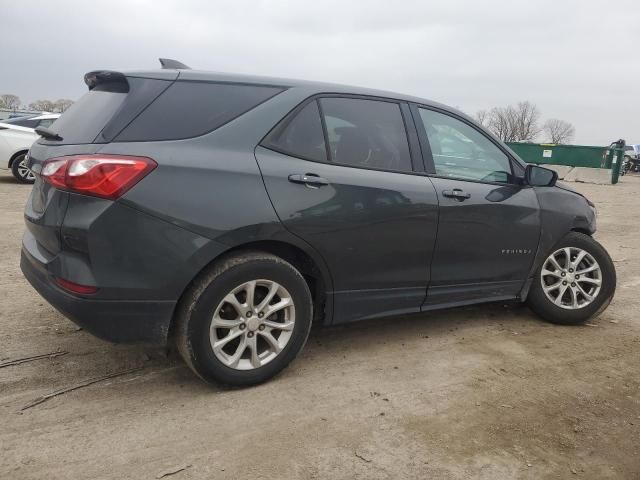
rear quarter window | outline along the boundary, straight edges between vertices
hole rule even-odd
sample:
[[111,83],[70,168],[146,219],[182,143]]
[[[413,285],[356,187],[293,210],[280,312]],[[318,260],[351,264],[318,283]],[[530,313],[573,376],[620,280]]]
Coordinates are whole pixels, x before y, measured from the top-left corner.
[[263,146],[285,154],[314,161],[327,162],[327,155],[322,125],[317,101],[313,100],[305,105],[294,117],[288,116],[270,133],[263,143]]
[[196,137],[214,130],[252,109],[281,92],[284,88],[271,86],[185,81],[177,81],[172,85],[150,105],[126,128],[116,137],[115,141],[146,141],[175,140]]

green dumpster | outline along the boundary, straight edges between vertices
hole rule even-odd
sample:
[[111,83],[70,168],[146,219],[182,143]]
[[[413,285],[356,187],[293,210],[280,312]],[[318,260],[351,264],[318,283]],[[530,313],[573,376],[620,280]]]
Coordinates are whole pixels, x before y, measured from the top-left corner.
[[618,182],[624,151],[624,140],[619,140],[606,147],[575,145],[539,144],[533,143],[508,142],[507,145],[527,163],[561,165],[565,166],[607,169],[611,171],[611,183],[614,184]]
[[521,157],[526,163],[563,165],[577,167],[602,168],[607,155],[607,147],[572,145],[538,144],[532,143],[520,143],[510,142],[506,144]]

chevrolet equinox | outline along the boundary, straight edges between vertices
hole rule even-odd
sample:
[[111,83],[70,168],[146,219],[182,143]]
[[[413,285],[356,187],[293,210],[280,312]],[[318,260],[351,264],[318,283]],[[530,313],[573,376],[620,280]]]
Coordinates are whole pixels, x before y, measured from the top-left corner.
[[303,348],[313,322],[330,325],[485,302],[520,300],[545,320],[560,324],[580,324],[605,309],[615,293],[616,273],[608,253],[591,237],[597,228],[595,206],[583,196],[557,183],[554,171],[524,163],[513,151],[467,116],[445,105],[406,95],[334,84],[194,71],[179,62],[162,59],[163,69],[147,71],[92,71],[84,77],[89,91],[50,127],[36,129],[41,137],[30,149],[27,162],[36,180],[26,207],[21,269],[34,288],[60,312],[98,337],[112,341],[164,345],[173,341],[188,365],[205,381],[244,386],[266,381],[287,366]]

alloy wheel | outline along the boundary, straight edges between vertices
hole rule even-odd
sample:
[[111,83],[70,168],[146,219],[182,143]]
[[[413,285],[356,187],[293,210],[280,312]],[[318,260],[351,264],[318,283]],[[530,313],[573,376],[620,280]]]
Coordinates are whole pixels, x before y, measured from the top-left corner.
[[228,367],[239,370],[250,370],[262,367],[277,357],[283,350],[291,338],[295,323],[295,307],[292,297],[286,288],[274,281],[263,279],[258,279],[241,284],[229,292],[218,305],[213,315],[210,327],[210,341],[215,357]]
[[26,181],[30,181],[30,182],[35,180],[35,176],[31,170],[27,167],[26,162],[26,158],[24,155],[20,160],[18,166],[17,171],[18,169],[18,173],[22,179]]
[[561,308],[573,310],[588,306],[594,301],[600,291],[602,284],[602,272],[600,266],[592,255],[583,249],[572,247],[564,247],[554,252],[545,260],[541,272],[541,281],[543,290],[546,296],[552,303]]

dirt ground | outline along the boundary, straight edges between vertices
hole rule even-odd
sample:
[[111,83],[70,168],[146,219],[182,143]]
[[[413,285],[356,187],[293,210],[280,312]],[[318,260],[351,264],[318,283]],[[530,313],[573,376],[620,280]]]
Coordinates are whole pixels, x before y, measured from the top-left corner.
[[[600,211],[598,238],[610,251],[618,271],[618,290],[611,307],[586,327],[561,327],[543,323],[523,306],[498,304],[381,320],[314,332],[300,358],[274,380],[252,389],[234,390],[204,386],[174,354],[164,357],[160,351],[105,343],[80,330],[49,306],[24,280],[19,269],[19,246],[23,229],[22,208],[30,190],[2,174],[0,184],[0,361],[61,351],[67,354],[0,368],[0,479],[160,478],[183,479],[295,478],[306,479],[397,479],[492,479],[640,479],[640,267],[640,223],[630,207],[640,197],[640,177],[625,177],[618,186],[571,184],[595,201]],[[21,412],[22,408],[39,397],[108,374],[141,367],[134,372],[64,393]]]

